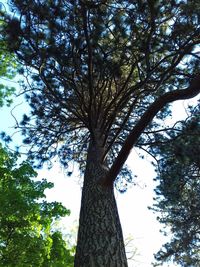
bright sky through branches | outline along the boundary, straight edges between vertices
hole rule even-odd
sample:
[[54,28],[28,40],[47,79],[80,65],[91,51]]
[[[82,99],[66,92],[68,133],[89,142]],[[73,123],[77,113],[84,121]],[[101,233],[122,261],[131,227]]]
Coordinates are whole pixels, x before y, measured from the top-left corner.
[[[116,197],[124,235],[125,238],[131,235],[134,239],[133,245],[137,248],[137,254],[133,260],[129,261],[129,267],[150,267],[153,260],[153,254],[157,252],[161,246],[166,240],[159,231],[161,228],[160,224],[156,221],[156,216],[147,207],[153,205],[153,189],[155,186],[153,179],[155,175],[153,168],[150,162],[151,158],[140,159],[135,149],[128,159],[128,164],[135,174],[138,176],[135,181],[137,185],[132,187],[124,194],[116,193]],[[64,220],[65,229],[69,231],[78,220],[81,196],[81,187],[78,175],[75,171],[72,178],[65,175],[64,170],[60,168],[58,164],[55,164],[51,171],[44,169],[39,171],[39,178],[46,178],[55,184],[54,189],[46,192],[48,201],[61,201],[67,208],[71,209],[71,215]],[[26,104],[22,102],[22,98],[16,98],[12,107],[8,108],[5,107],[1,109],[0,118],[1,131],[4,131],[9,134],[12,134],[17,131],[14,128],[15,122],[14,118],[11,114],[11,110],[16,106],[12,112],[18,120],[26,110]],[[178,119],[184,119],[186,103],[195,104],[195,99],[185,102],[179,101],[174,104],[174,109],[173,116],[167,120],[167,124],[171,125]],[[14,145],[19,145],[21,141],[19,134],[13,135]],[[175,267],[174,263],[171,265],[162,265],[164,266]]]

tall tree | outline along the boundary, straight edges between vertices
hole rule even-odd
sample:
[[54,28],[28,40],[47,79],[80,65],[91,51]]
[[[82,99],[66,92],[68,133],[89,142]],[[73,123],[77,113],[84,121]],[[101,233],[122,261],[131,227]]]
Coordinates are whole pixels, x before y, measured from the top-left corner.
[[171,233],[172,236],[170,241],[164,245],[160,251],[156,254],[157,266],[162,266],[164,261],[172,260],[174,262],[184,267],[196,267],[200,265],[200,255],[199,251],[200,247],[200,218],[199,214],[200,200],[200,160],[199,156],[200,152],[200,106],[192,110],[191,116],[184,122],[183,121],[176,125],[175,129],[169,130],[167,134],[163,135],[159,134],[158,142],[153,148],[159,156],[160,158],[158,162],[159,164],[157,180],[159,184],[156,189],[157,199],[154,209],[160,213],[159,220]]
[[58,202],[48,203],[45,199],[44,189],[52,188],[53,184],[49,183],[45,180],[41,181],[35,181],[37,174],[28,163],[24,161],[19,166],[17,163],[18,154],[12,154],[0,145],[0,231],[0,267],[28,267],[32,266],[45,267],[57,266],[59,267],[72,266],[73,259],[61,233],[52,229],[52,222],[70,213]]
[[132,181],[132,177],[128,169],[123,167],[133,146],[143,147],[145,142],[149,142],[165,116],[169,114],[169,104],[175,100],[192,98],[200,92],[199,55],[197,51],[200,41],[200,30],[199,23],[200,5],[195,1],[118,1],[112,0],[98,1],[76,0],[62,0],[50,1],[38,0],[26,1],[10,0],[12,14],[5,16],[6,27],[4,31],[10,51],[14,52],[24,67],[21,72],[26,78],[23,88],[32,109],[30,116],[25,115],[20,126],[25,137],[24,143],[33,144],[29,154],[30,159],[35,160],[39,165],[46,161],[50,161],[54,156],[59,156],[61,162],[66,168],[71,160],[77,162],[84,176],[77,248],[75,260],[75,267],[106,266],[127,266],[122,233],[113,190],[114,183],[121,190],[125,190],[126,183]]

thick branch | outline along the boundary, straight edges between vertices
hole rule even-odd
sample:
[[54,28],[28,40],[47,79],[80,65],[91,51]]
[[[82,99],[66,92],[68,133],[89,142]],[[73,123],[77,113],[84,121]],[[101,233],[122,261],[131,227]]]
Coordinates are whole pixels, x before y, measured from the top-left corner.
[[132,130],[126,139],[123,146],[122,147],[107,176],[105,180],[104,181],[104,185],[108,186],[110,185],[111,186],[119,173],[121,169],[128,157],[133,147],[142,133],[149,124],[161,109],[167,105],[167,104],[177,100],[181,100],[193,98],[194,97],[200,93],[200,75],[197,76],[197,77],[193,79],[190,85],[187,89],[179,90],[174,90],[176,91],[166,93],[160,97],[153,103],[152,103]]

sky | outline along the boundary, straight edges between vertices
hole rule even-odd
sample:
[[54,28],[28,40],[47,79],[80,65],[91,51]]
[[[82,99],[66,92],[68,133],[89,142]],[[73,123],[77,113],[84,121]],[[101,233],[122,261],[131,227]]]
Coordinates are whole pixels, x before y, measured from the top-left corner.
[[[138,151],[133,149],[127,161],[128,166],[132,169],[133,174],[137,176],[135,183],[138,185],[130,187],[127,192],[123,194],[115,192],[120,217],[124,236],[124,239],[130,238],[134,239],[131,243],[132,247],[127,248],[132,251],[135,249],[137,250],[133,260],[129,260],[129,267],[150,267],[152,262],[154,259],[153,254],[157,252],[161,246],[163,244],[167,241],[168,237],[164,237],[160,232],[161,226],[156,219],[157,214],[148,209],[148,206],[152,206],[153,202],[155,182],[152,181],[156,174],[151,163],[152,158],[146,157],[143,159],[139,158]],[[75,169],[73,177],[69,177],[65,174],[65,170],[56,162],[51,170],[44,168],[38,171],[38,175],[39,179],[45,178],[54,183],[54,188],[46,191],[46,196],[49,201],[57,201],[62,202],[65,207],[71,210],[71,215],[63,220],[62,224],[66,232],[70,232],[72,230],[77,228],[78,222],[81,198],[81,187],[80,178]],[[15,120],[12,114],[19,120],[21,116],[27,109],[22,97],[20,99],[16,98],[12,107],[8,108],[5,107],[0,110],[0,131],[5,130],[9,135],[16,131],[13,127],[15,124]],[[178,119],[184,118],[186,102],[181,101],[177,101],[174,107],[173,116],[166,121],[166,124],[172,124]],[[22,141],[19,133],[13,135],[14,143],[18,143]],[[174,264],[167,264],[162,267],[174,267]],[[189,103],[194,103],[196,100],[190,100]]]

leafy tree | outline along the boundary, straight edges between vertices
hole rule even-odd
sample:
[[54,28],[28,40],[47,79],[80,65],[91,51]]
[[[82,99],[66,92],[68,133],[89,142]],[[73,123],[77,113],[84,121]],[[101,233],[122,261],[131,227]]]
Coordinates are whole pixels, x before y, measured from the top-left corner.
[[159,183],[156,189],[157,197],[157,202],[154,207],[154,209],[160,212],[159,221],[171,230],[172,236],[171,241],[165,244],[161,250],[156,254],[157,264],[162,266],[163,262],[171,260],[183,267],[196,267],[200,265],[200,218],[199,214],[200,202],[200,160],[199,156],[200,152],[200,106],[193,110],[191,117],[185,122],[181,122],[178,128],[176,125],[176,131],[172,130],[159,137],[160,142],[154,146],[154,150],[157,149],[156,153],[160,155],[157,181],[158,179]]
[[58,202],[49,203],[45,201],[44,189],[52,188],[53,184],[49,183],[45,180],[39,181],[34,181],[37,174],[28,163],[24,161],[18,167],[17,162],[17,155],[9,153],[0,146],[0,233],[0,266],[5,267],[28,267],[32,266],[45,267],[56,267],[72,266],[73,257],[71,256],[70,251],[66,246],[61,233],[57,231],[54,232],[51,226],[53,221],[70,213],[69,211]]
[[74,257],[73,255],[72,257],[73,249],[74,248],[66,249],[66,242],[64,241],[61,233],[57,231],[58,232],[54,232],[51,237],[53,242],[52,243],[50,258],[45,263],[42,267],[67,267],[65,266],[73,267]]
[[[7,48],[6,49],[5,39],[4,41],[1,37],[0,40],[0,80],[4,79],[3,82],[0,83],[0,107],[2,107],[4,103],[5,104],[10,105],[12,101],[11,95],[13,94],[15,90],[14,87],[6,85],[5,84],[5,80],[9,80],[14,78],[17,72],[17,68],[18,64],[17,64],[15,59],[14,58],[14,54],[9,52]],[[3,21],[0,20],[0,29],[1,31],[4,24]],[[0,15],[3,15],[3,13],[0,9]],[[1,5],[0,7],[1,9]]]
[[127,266],[123,238],[113,188],[113,183],[120,191],[125,191],[128,183],[133,181],[133,177],[124,164],[133,146],[144,148],[152,140],[162,121],[169,113],[169,104],[175,100],[192,98],[200,92],[199,59],[198,49],[200,41],[199,35],[200,31],[199,22],[200,4],[195,0],[185,1],[119,1],[111,0],[97,1],[75,0],[40,1],[12,0],[10,4],[12,14],[4,16],[5,25],[4,32],[8,49],[15,53],[24,68],[19,71],[27,78],[23,85],[25,95],[32,109],[30,116],[25,114],[20,126],[25,137],[24,143],[33,145],[28,157],[41,166],[45,161],[50,162],[53,157],[58,156],[66,168],[71,160],[77,162],[84,177],[78,239],[75,261],[75,267],[92,266]]
[[0,77],[1,81],[3,77],[4,80],[0,83],[0,107],[1,107],[5,104],[9,106],[12,102],[12,97],[11,97],[15,91],[15,88],[12,86],[5,85],[5,79],[13,79],[15,76],[15,71],[17,67],[18,66],[14,63],[14,59],[12,55],[5,51],[1,45],[1,41],[0,44]]

